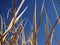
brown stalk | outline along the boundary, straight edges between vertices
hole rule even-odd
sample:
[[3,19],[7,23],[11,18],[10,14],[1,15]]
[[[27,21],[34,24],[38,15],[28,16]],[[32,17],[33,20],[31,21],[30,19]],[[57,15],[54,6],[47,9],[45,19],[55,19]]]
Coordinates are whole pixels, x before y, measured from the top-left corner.
[[[16,14],[15,16],[16,10],[16,0],[13,0],[14,8],[14,19],[12,27],[14,26],[14,23],[16,19]],[[14,31],[12,31],[12,37],[13,35],[12,40],[12,45],[14,45],[14,44],[16,37],[15,35],[14,37]]]
[[41,23],[42,17],[42,13],[40,13],[40,17],[38,23],[37,30],[39,28]]
[[[0,45],[2,45],[2,27],[0,27]],[[2,16],[0,14],[0,26],[2,26]]]
[[16,0],[13,0],[14,8],[14,18],[13,25],[14,27],[14,23],[16,19],[16,14],[15,16],[16,10]]
[[[47,40],[49,36],[48,29],[48,20],[49,22],[48,18],[47,14],[48,15],[44,6],[44,10],[46,14],[46,18],[47,24],[45,24],[46,36],[46,40]],[[50,40],[48,40],[48,43],[47,41],[46,45],[50,45]]]
[[16,37],[14,34],[15,34],[14,30],[13,28],[10,32],[12,33],[12,37],[11,40],[12,38],[12,43],[10,44],[14,45]]
[[19,27],[16,33],[16,37],[18,37],[17,44],[21,39],[21,37],[17,34],[20,32],[20,28]]
[[36,35],[37,37],[36,32],[37,32],[36,23],[36,2],[35,0],[35,5],[34,16],[34,27],[33,38],[33,45],[36,45]]
[[47,39],[45,45],[47,43],[51,36],[54,30],[54,29],[58,22],[58,20],[56,20],[56,21],[51,29],[51,31],[48,38]]
[[42,14],[44,7],[44,0],[43,0],[42,7],[40,14],[40,19],[39,17],[37,29],[41,26],[40,25],[42,18]]
[[34,18],[34,33],[33,31],[34,35],[33,37],[35,38],[33,38],[34,42],[34,44],[32,45],[36,45],[36,40],[37,42],[36,38],[38,30],[38,29],[40,26],[40,25],[42,18],[42,14],[44,6],[44,0],[43,0],[42,9],[41,10],[40,17],[38,21],[38,26],[36,28],[36,0],[35,3],[35,7]]
[[[49,35],[48,30],[48,26],[49,25],[45,24],[46,36],[46,41],[48,37]],[[46,45],[50,45],[50,41],[48,39],[48,43],[47,41]]]

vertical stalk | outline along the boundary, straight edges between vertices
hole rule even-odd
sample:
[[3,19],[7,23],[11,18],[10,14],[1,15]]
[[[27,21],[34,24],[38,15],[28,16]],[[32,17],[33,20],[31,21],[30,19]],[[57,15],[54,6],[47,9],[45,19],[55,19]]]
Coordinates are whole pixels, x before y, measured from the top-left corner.
[[34,27],[33,38],[33,45],[36,45],[36,31],[37,33],[36,24],[36,0],[35,0],[35,4],[34,15]]

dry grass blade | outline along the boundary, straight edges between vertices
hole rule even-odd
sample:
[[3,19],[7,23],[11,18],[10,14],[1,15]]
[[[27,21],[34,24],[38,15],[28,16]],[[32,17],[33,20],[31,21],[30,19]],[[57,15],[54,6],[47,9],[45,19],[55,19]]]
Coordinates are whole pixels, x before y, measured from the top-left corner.
[[33,32],[31,32],[27,42],[28,43],[31,45],[33,45]]
[[36,45],[36,38],[37,32],[36,21],[36,0],[35,0],[35,4],[34,15],[34,27],[33,38],[33,45]]
[[28,5],[17,18],[16,17],[15,23],[16,23],[26,10],[28,7]]
[[[49,33],[49,29],[48,31],[49,28],[48,27],[49,21],[47,13],[45,7],[44,9],[46,14],[46,18],[47,24],[45,25],[46,31],[46,40],[48,39]],[[48,40],[48,43],[47,41],[46,45],[50,45],[50,40]]]
[[[49,32],[48,28],[49,30],[48,26],[49,22],[48,15],[44,6],[44,10],[46,14],[46,20],[47,24],[45,24],[46,36],[46,40],[47,40],[49,36]],[[45,45],[50,45],[50,41],[49,39]]]
[[25,23],[24,26],[25,27],[29,19],[30,18],[27,18]]
[[46,23],[45,25],[46,35],[46,39],[47,39],[49,35],[48,31],[48,27]]
[[5,19],[3,24],[4,26],[5,31],[7,26],[7,24],[6,26]]
[[24,29],[23,22],[21,23],[22,29],[22,45],[23,45],[27,44],[25,42],[25,38]]
[[46,16],[47,26],[49,23],[51,27],[51,25],[50,22],[47,11],[46,10],[44,6],[44,10],[46,14]]
[[59,16],[57,11],[53,0],[52,0],[53,6],[57,17],[58,21],[59,25],[60,23],[60,21]]
[[42,14],[44,7],[44,0],[43,0],[41,12]]
[[48,26],[49,22],[48,15],[45,8],[44,6],[44,10],[46,14],[46,20],[47,24],[45,24],[46,32],[46,34],[47,38],[49,34],[47,33],[49,32],[48,29],[49,29]]
[[40,19],[39,17],[37,29],[38,31],[41,23],[42,18],[42,14],[44,7],[44,0],[43,0],[42,7],[40,14]]
[[[45,25],[46,35],[46,40],[47,40],[49,35],[48,31],[48,27],[46,23]],[[46,45],[50,45],[50,40],[48,40],[46,44]]]
[[30,23],[31,31],[33,30],[33,24],[32,26],[31,22],[28,23]]
[[7,16],[7,20],[9,16],[10,11],[11,13],[11,7],[8,11]]
[[1,21],[0,26],[0,45],[2,45],[2,35],[3,23],[2,16],[0,14],[0,23]]
[[31,23],[32,22],[29,22],[30,24],[31,29],[32,33],[31,31],[27,42],[28,43],[31,45],[33,45],[33,33],[32,29],[33,31],[33,27]]
[[27,43],[30,43],[30,45],[33,45],[33,32],[31,32],[29,37]]
[[30,45],[33,45],[33,30],[32,32],[33,28],[33,24],[32,26],[31,22],[29,22],[30,24],[31,29],[32,33],[31,31],[28,41],[28,42],[32,44]]
[[52,45],[53,38],[54,32],[54,30],[51,36],[51,45]]
[[1,30],[3,30],[3,20],[1,15],[0,14],[1,25]]
[[35,5],[34,16],[34,28],[35,30],[33,31],[36,31],[36,2],[35,0]]
[[17,15],[23,4],[25,0],[22,0],[22,1],[17,10],[15,14],[16,15]]
[[16,10],[16,0],[13,1],[14,7],[14,16],[13,27],[15,22],[16,18],[16,14],[15,16]]

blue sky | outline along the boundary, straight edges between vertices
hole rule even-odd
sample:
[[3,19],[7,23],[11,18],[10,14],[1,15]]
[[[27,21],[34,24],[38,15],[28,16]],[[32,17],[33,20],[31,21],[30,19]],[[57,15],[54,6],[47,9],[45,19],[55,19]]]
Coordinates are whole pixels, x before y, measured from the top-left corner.
[[[33,24],[33,15],[34,15],[34,4],[35,4],[35,0],[25,0],[25,1],[20,11],[19,11],[18,16],[22,12],[25,7],[28,6],[28,8],[25,13],[22,15],[22,18],[24,19],[25,17],[26,19],[29,18],[29,20],[26,26],[25,29],[27,32],[29,34],[30,31],[30,25],[29,22],[31,22]],[[42,21],[41,21],[41,25],[40,25],[39,31],[38,30],[37,41],[38,41],[38,45],[44,45],[46,40],[45,25],[46,24],[46,13],[43,11],[43,13],[42,13]],[[45,6],[46,10],[48,14],[48,16],[50,20],[50,22],[53,27],[54,24],[56,20],[58,18],[56,17],[56,13],[55,12],[52,4],[52,0],[45,0],[44,6]],[[4,21],[4,17],[6,19],[6,17],[9,8],[11,8],[12,12],[13,12],[13,0],[0,0],[0,13],[2,16]],[[42,8],[42,2],[43,2],[43,0],[36,0],[36,3],[37,3],[37,11],[36,12],[37,12],[37,23],[38,23],[38,20],[40,15],[41,9]],[[55,32],[54,33],[56,35],[57,39],[60,41],[60,35],[59,34],[60,34],[60,24],[57,24],[56,28],[55,28]],[[59,0],[54,0],[55,5],[59,15],[60,15],[60,4],[58,3]],[[21,0],[16,0],[16,2],[17,4],[16,4],[17,5],[16,8],[18,8],[19,4],[21,3]],[[9,16],[8,22],[10,22],[13,16],[13,13],[12,13]],[[53,42],[52,45],[57,45],[57,42],[53,39]],[[8,23],[8,24],[10,24]]]

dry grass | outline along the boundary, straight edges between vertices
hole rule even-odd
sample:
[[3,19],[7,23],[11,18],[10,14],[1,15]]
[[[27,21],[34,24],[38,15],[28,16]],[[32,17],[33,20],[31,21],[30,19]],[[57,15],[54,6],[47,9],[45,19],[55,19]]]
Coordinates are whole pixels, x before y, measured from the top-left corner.
[[[18,12],[19,12],[23,4],[25,2],[25,0],[22,0],[22,1],[19,6],[18,9],[16,9],[16,5],[18,5],[16,4],[16,0],[13,0],[13,4],[14,4],[14,14],[12,19],[9,25],[8,25],[8,18],[9,18],[9,15],[11,11],[11,8],[9,9],[7,14],[6,22],[3,22],[3,20],[2,20],[2,16],[0,15],[0,21],[1,21],[1,29],[0,29],[0,45],[2,45],[2,44],[6,44],[6,45],[19,45],[19,42],[21,42],[20,45],[27,45],[28,42],[28,45],[30,44],[30,45],[38,45],[37,36],[40,26],[42,20],[42,13],[43,13],[43,11],[46,13],[46,21],[48,22],[45,24],[45,31],[46,31],[46,42],[45,42],[45,45],[51,45],[52,44],[52,40],[50,40],[50,38],[53,39],[54,38],[58,44],[58,45],[60,45],[60,43],[54,34],[53,34],[54,33],[54,29],[56,27],[57,23],[60,23],[60,19],[58,15],[57,10],[56,10],[55,4],[54,4],[54,1],[52,0],[53,5],[57,18],[57,19],[53,26],[52,27],[49,18],[48,18],[48,14],[45,8],[44,3],[46,2],[43,0],[43,3],[42,3],[42,8],[41,8],[40,16],[38,21],[38,24],[36,24],[37,23],[37,20],[36,19],[38,18],[36,17],[36,10],[38,10],[36,9],[37,6],[36,6],[36,1],[35,1],[35,7],[34,7],[34,20],[33,21],[34,24],[33,25],[30,23],[31,26],[30,27],[31,27],[32,32],[30,32],[30,35],[28,36],[28,39],[26,40],[26,37],[25,37],[26,35],[25,35],[25,32],[26,30],[25,30],[25,27],[27,25],[28,20],[30,19],[28,18],[26,20],[24,19],[24,21],[21,19],[21,21],[18,19],[23,18],[21,17],[24,13],[27,10],[28,6],[25,7],[25,9],[20,13],[20,15],[18,15]],[[7,36],[9,32],[12,34],[10,38],[8,38],[9,40],[6,40]],[[3,23],[5,27],[5,32],[2,34],[2,30],[3,30]],[[49,27],[48,27],[48,23],[51,26],[50,30],[51,29],[51,32],[49,33]],[[19,22],[19,24],[17,25],[17,27],[15,27],[15,24]],[[25,21],[25,24],[23,22]],[[19,16],[17,17],[17,15]],[[52,37],[52,38],[51,38]]]

